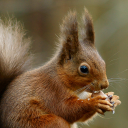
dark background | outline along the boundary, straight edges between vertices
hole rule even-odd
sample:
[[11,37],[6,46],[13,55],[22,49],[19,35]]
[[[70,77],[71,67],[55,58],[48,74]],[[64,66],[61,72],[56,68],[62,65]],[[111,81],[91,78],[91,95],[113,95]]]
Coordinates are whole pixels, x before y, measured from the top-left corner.
[[80,19],[84,6],[88,9],[91,14],[93,18],[95,31],[96,35],[96,46],[99,52],[106,62],[107,66],[107,75],[110,81],[110,86],[106,91],[114,91],[118,96],[119,94],[122,104],[116,108],[116,112],[114,115],[111,113],[106,113],[105,116],[98,117],[91,123],[85,126],[80,124],[80,128],[88,127],[93,128],[128,128],[128,99],[127,101],[128,93],[127,81],[128,75],[128,1],[126,0],[120,1],[122,0],[0,0],[0,17],[7,16],[13,16],[17,18],[17,20],[21,22],[26,30],[27,36],[31,37],[33,42],[32,47],[32,51],[35,55],[35,59],[33,67],[41,65],[50,59],[55,50],[55,42],[57,42],[57,35],[59,35],[59,26],[62,22],[62,18],[66,15],[69,10],[76,10],[78,13],[78,20]]

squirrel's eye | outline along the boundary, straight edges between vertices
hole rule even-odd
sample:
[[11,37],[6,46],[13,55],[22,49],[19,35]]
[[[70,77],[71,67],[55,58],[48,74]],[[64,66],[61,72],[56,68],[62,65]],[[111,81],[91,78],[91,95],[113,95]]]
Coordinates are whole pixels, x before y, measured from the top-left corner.
[[88,72],[89,74],[89,71],[87,67],[83,65],[84,66],[80,66],[80,69],[81,73],[87,74]]

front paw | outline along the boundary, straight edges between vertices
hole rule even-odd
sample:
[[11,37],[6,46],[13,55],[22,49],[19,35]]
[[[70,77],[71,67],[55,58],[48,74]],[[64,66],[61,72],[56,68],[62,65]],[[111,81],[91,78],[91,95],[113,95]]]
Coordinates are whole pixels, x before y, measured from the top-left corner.
[[105,94],[109,97],[112,97],[110,99],[110,103],[113,104],[113,110],[114,110],[116,106],[121,104],[121,101],[119,100],[119,96],[115,95],[114,96],[114,92],[109,92]]
[[107,101],[105,96],[104,96],[98,95],[100,96],[97,96],[93,98],[92,97],[90,101],[92,102],[92,106],[95,111],[99,113],[104,115],[104,112],[108,111],[112,111],[114,109],[112,108],[113,106],[108,100]]

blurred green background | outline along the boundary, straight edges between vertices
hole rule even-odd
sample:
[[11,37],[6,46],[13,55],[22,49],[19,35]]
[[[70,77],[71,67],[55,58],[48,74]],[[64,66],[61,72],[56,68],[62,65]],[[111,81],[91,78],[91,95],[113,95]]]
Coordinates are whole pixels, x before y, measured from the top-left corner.
[[113,91],[118,95],[119,95],[122,102],[122,104],[116,108],[116,111],[114,115],[111,113],[106,113],[105,116],[98,117],[92,122],[87,125],[79,124],[81,128],[128,128],[128,112],[127,108],[128,102],[127,98],[128,96],[128,89],[127,85],[128,73],[128,0],[69,0],[0,0],[0,16],[13,16],[17,18],[24,26],[26,30],[27,36],[31,37],[33,42],[32,47],[32,51],[35,55],[35,62],[33,67],[41,65],[50,59],[55,50],[55,42],[57,42],[57,35],[59,35],[59,26],[62,22],[62,18],[66,15],[69,10],[76,10],[78,13],[78,20],[80,20],[81,15],[83,12],[83,8],[86,7],[89,11],[93,17],[94,25],[96,36],[96,46],[99,52],[106,62],[107,66],[107,75],[110,81],[110,87],[104,92]]

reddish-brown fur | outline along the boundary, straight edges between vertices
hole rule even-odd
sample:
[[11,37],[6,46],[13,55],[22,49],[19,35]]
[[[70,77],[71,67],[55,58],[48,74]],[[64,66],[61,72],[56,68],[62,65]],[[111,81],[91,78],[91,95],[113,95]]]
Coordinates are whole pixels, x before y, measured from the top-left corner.
[[[77,94],[76,91],[86,86],[85,90],[91,92],[102,89],[108,87],[108,81],[106,75],[105,63],[100,56],[97,51],[94,45],[94,35],[93,24],[91,18],[86,9],[85,10],[83,18],[84,23],[82,35],[81,40],[79,39],[78,34],[78,25],[75,12],[70,12],[66,18],[65,18],[61,27],[61,32],[58,49],[56,53],[52,59],[47,63],[43,66],[34,70],[23,73],[17,74],[13,74],[15,75],[9,84],[7,89],[2,97],[1,104],[1,123],[3,128],[70,128],[70,125],[78,121],[86,121],[98,112],[98,113],[102,114],[106,111],[112,111],[111,105],[106,99],[105,101],[106,97],[98,96],[93,98],[87,99],[80,99]],[[83,74],[78,70],[81,64],[86,65],[89,69],[89,74]],[[115,98],[115,104],[118,100],[118,98]],[[25,47],[21,47],[22,50]]]

